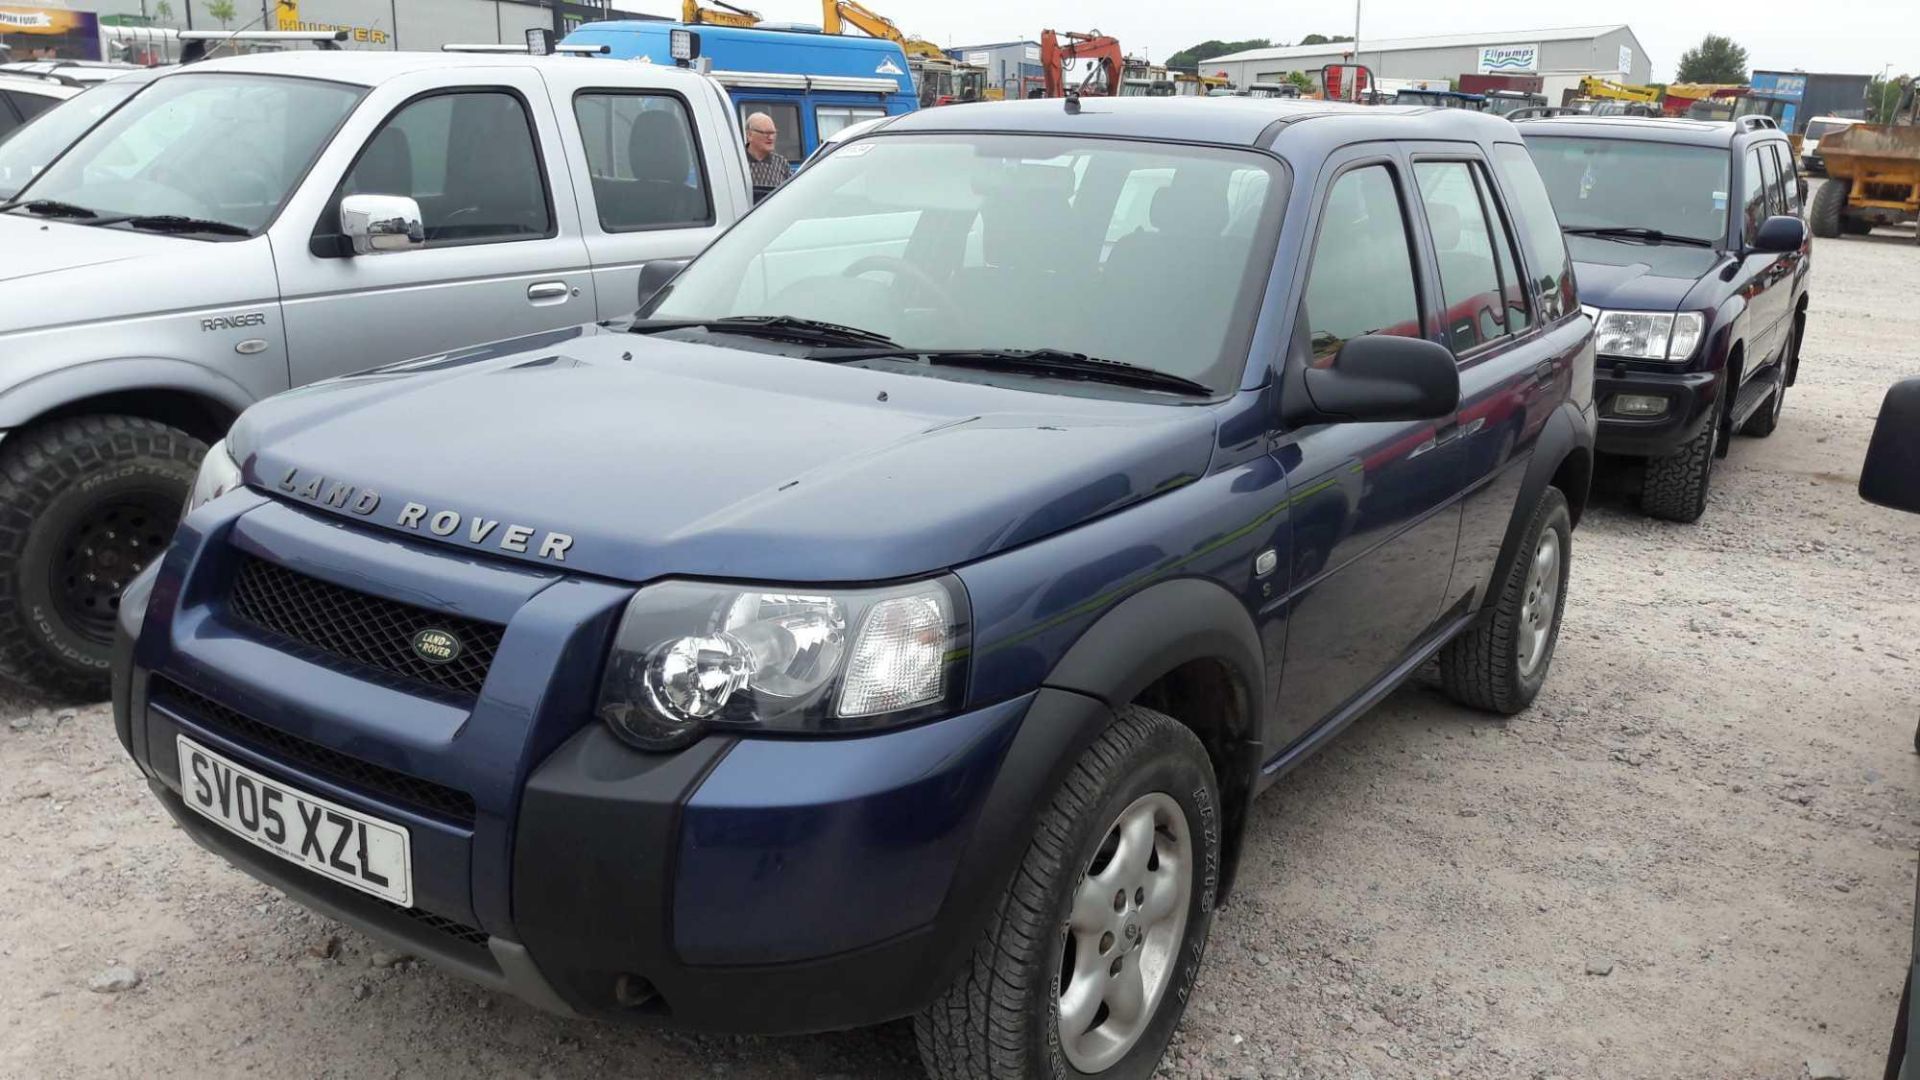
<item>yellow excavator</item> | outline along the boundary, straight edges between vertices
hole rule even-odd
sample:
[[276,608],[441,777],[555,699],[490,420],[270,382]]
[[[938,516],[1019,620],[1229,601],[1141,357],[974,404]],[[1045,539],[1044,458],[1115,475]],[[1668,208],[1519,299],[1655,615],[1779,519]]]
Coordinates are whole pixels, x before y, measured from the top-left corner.
[[824,33],[840,35],[848,25],[869,36],[892,41],[900,45],[907,56],[919,93],[919,103],[924,107],[967,101],[994,99],[1005,95],[985,87],[985,70],[977,66],[954,61],[937,43],[908,35],[891,20],[852,0],[822,0]]
[[739,27],[753,27],[762,21],[760,13],[715,0],[712,7],[704,6],[697,0],[683,0],[681,22],[690,25],[705,25]]

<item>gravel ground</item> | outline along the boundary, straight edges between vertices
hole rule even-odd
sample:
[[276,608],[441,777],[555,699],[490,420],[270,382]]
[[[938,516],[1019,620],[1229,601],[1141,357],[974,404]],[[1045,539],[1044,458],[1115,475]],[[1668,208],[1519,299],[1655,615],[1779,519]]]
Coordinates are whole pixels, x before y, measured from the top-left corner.
[[[1621,472],[1608,472],[1576,542],[1566,624],[1549,686],[1530,712],[1506,724],[1458,709],[1422,685],[1405,689],[1260,803],[1236,898],[1216,925],[1209,962],[1163,1071],[1181,1077],[1877,1077],[1908,953],[1920,792],[1912,739],[1920,706],[1920,521],[1861,504],[1853,488],[1880,394],[1898,377],[1920,373],[1920,253],[1908,232],[1871,237],[1818,243],[1816,297],[1801,378],[1775,437],[1739,440],[1717,474],[1708,516],[1692,527],[1650,523],[1630,509]],[[172,827],[120,752],[105,707],[67,708],[13,697],[0,704],[0,844],[0,1076],[172,1075],[666,1077],[896,1077],[916,1074],[911,1035],[904,1025],[798,1040],[707,1039],[555,1020],[376,947],[205,855]]]

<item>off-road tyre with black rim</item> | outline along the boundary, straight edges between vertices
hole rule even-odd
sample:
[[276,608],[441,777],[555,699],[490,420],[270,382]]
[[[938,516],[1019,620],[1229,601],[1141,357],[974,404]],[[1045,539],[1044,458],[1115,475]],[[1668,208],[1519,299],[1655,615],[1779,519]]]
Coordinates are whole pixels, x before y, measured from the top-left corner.
[[[1558,488],[1548,487],[1536,504],[1512,564],[1496,592],[1469,628],[1443,647],[1438,658],[1442,688],[1447,695],[1464,706],[1503,715],[1515,715],[1532,703],[1547,677],[1564,609],[1571,549],[1571,517],[1565,496]],[[1534,572],[1549,545],[1556,555],[1544,579]]]
[[1701,432],[1670,456],[1647,459],[1640,501],[1643,511],[1650,517],[1682,523],[1696,522],[1705,510],[1719,437],[1720,418],[1717,410],[1703,426]]
[[1808,216],[1810,229],[1817,238],[1836,238],[1842,235],[1843,214],[1850,191],[1850,183],[1846,180],[1829,178],[1822,183],[1812,200]]
[[[1114,723],[1081,755],[1040,816],[1025,855],[994,910],[964,969],[940,997],[914,1018],[914,1030],[923,1065],[933,1080],[1046,1080],[1094,1075],[1115,1080],[1146,1080],[1153,1075],[1182,1013],[1201,964],[1212,919],[1219,868],[1221,825],[1218,786],[1205,749],[1193,733],[1169,716],[1132,704],[1117,710]],[[1136,1038],[1121,1057],[1094,1073],[1083,1072],[1070,1061],[1062,1045],[1059,1015],[1061,988],[1073,936],[1068,926],[1077,892],[1118,865],[1117,853],[1104,867],[1099,861],[1122,814],[1149,798],[1179,810],[1187,839],[1185,922],[1168,940],[1177,944]]]
[[206,447],[195,438],[154,421],[117,415],[64,418],[9,433],[0,443],[0,674],[41,692],[67,699],[97,700],[106,697],[113,622],[120,587],[165,550]]

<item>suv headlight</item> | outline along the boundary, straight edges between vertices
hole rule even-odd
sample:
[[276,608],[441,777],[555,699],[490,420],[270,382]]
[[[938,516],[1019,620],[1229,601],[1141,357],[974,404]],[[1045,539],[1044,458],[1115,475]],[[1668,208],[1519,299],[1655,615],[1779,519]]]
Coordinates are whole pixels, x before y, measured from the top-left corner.
[[620,620],[596,711],[620,737],[642,749],[663,750],[686,745],[709,731],[729,730],[790,733],[849,733],[938,716],[956,704],[963,689],[970,616],[958,581],[945,578],[901,586],[860,589],[730,585],[673,581],[645,587],[634,596]]
[[183,517],[207,502],[242,486],[242,472],[223,439],[208,448],[191,488],[182,513]]
[[1597,353],[1605,356],[1671,362],[1688,360],[1701,337],[1704,329],[1704,315],[1694,312],[1589,311],[1595,318],[1595,348]]

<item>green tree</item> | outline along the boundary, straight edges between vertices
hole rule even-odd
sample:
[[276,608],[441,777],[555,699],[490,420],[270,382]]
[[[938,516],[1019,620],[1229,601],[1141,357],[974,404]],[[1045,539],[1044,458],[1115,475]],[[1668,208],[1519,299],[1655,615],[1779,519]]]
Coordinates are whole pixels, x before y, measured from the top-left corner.
[[1304,93],[1311,91],[1315,88],[1314,80],[1304,72],[1296,70],[1287,73],[1286,81],[1300,89]]
[[1192,72],[1197,71],[1199,64],[1207,60],[1237,52],[1253,49],[1273,47],[1274,43],[1269,39],[1259,38],[1239,41],[1210,40],[1181,50],[1171,55],[1166,62],[1168,69]]
[[1343,35],[1326,35],[1314,33],[1307,35],[1300,40],[1299,44],[1303,46],[1330,44],[1344,42],[1349,42],[1354,40],[1351,36]]
[[236,9],[232,0],[209,0],[205,5],[207,13],[221,24],[222,29],[226,29],[230,23],[236,16]]
[[1865,97],[1865,116],[1870,123],[1890,124],[1900,102],[1904,82],[1911,77],[1901,76],[1885,80],[1874,78],[1870,80]]
[[162,23],[170,23],[174,16],[173,7],[169,0],[156,0],[153,6],[153,13],[155,21]]
[[1709,33],[1694,47],[1684,52],[1680,58],[1676,80],[1680,82],[1720,83],[1743,83],[1747,81],[1748,51],[1728,37]]

